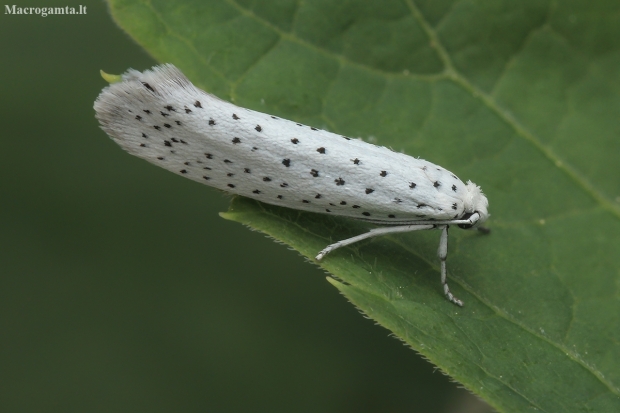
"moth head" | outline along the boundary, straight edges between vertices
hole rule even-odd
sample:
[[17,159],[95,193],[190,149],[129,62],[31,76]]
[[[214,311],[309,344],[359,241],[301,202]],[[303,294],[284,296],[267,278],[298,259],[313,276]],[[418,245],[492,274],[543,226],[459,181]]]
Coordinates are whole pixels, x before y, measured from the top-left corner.
[[479,219],[472,225],[459,225],[459,227],[467,229],[478,227],[486,221],[489,217],[488,208],[488,201],[479,186],[468,180],[466,187],[467,192],[464,211],[465,213],[462,219],[466,219],[472,216],[473,214],[478,213]]

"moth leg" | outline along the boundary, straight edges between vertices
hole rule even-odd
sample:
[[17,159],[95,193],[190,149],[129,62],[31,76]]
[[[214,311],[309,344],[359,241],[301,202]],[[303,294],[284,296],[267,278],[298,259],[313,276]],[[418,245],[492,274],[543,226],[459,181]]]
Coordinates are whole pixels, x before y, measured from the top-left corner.
[[451,292],[447,283],[447,278],[446,263],[448,248],[448,231],[449,225],[444,226],[440,227],[441,231],[440,241],[438,251],[438,256],[441,262],[441,281],[446,298],[451,302],[459,306],[463,307],[463,302],[454,296]]
[[336,242],[336,243],[329,245],[325,248],[316,256],[316,260],[319,261],[330,252],[334,250],[357,242],[365,239],[384,235],[394,233],[408,232],[431,229],[435,228],[435,225],[408,225],[404,226],[382,227],[373,229],[366,233],[360,235]]
[[479,226],[481,227],[477,227],[477,230],[482,233],[485,234],[489,234],[491,231],[491,229],[485,227]]

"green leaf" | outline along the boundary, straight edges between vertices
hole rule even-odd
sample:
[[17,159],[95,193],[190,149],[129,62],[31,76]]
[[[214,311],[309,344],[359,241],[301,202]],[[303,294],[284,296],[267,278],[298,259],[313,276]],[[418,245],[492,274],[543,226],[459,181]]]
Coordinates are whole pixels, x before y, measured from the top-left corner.
[[[620,112],[620,3],[578,0],[562,2],[492,0],[475,2],[392,0],[376,1],[198,0],[110,0],[111,10],[117,22],[158,60],[177,64],[199,87],[237,104],[381,144],[427,159],[481,185],[490,201],[492,235],[452,230],[448,269],[452,291],[466,303],[462,310],[446,301],[441,292],[436,254],[439,234],[432,232],[405,234],[362,242],[330,254],[320,265],[338,278],[329,280],[355,305],[500,411],[620,411]],[[238,197],[224,216],[262,231],[290,245],[309,258],[331,242],[358,234],[369,228],[358,222],[274,207]]]

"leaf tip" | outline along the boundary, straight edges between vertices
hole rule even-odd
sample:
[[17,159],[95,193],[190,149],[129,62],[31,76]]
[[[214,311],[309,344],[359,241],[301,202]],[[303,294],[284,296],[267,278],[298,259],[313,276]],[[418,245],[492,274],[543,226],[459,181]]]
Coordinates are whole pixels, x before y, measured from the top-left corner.
[[120,75],[109,74],[105,72],[102,70],[100,70],[100,73],[101,77],[109,83],[111,84],[119,82],[122,80],[122,76]]

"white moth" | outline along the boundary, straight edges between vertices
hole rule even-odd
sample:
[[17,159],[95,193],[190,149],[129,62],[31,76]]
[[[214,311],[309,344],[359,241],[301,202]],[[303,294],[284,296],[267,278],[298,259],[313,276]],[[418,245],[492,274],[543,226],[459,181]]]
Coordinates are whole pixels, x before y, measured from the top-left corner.
[[141,73],[132,69],[124,74],[121,81],[104,88],[94,104],[96,116],[105,132],[126,151],[180,175],[225,191],[284,207],[357,219],[383,225],[364,234],[329,245],[316,256],[319,261],[331,251],[367,238],[394,233],[435,229],[441,230],[438,254],[441,261],[441,280],[446,298],[461,307],[463,302],[452,295],[446,282],[446,264],[449,225],[485,230],[480,226],[488,217],[488,202],[478,186],[470,181],[466,184],[449,171],[432,163],[371,144],[236,106],[198,89],[174,65],[166,64]]

